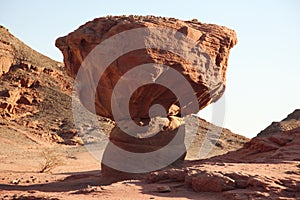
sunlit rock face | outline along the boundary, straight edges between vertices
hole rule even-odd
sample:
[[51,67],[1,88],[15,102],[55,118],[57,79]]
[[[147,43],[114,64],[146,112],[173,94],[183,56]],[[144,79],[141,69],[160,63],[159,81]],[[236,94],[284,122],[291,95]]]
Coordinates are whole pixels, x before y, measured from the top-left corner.
[[[129,105],[131,118],[149,118],[149,110],[152,105],[159,104],[163,106],[167,112],[174,104],[185,110],[181,112],[185,115],[196,112],[209,104],[218,100],[222,95],[224,91],[226,82],[226,73],[230,49],[238,42],[234,31],[225,27],[212,24],[201,23],[196,20],[188,21],[184,21],[171,18],[148,16],[114,16],[98,18],[88,22],[66,36],[57,39],[56,46],[63,52],[65,66],[69,75],[75,78],[81,65],[90,52],[98,45],[111,37],[126,31],[141,28],[156,28],[160,30],[168,30],[172,29],[185,36],[195,44],[193,50],[186,49],[182,43],[174,44],[174,48],[179,49],[179,51],[192,55],[194,50],[200,59],[200,53],[203,58],[195,64],[171,51],[152,48],[138,49],[127,53],[116,58],[106,69],[99,79],[96,95],[95,104],[97,114],[113,119],[111,100],[114,88],[120,79],[126,73],[137,66],[147,63],[159,63],[154,70],[149,66],[148,73],[152,75],[156,81],[166,79],[167,66],[178,71],[185,79],[194,90],[198,105],[192,109],[189,105],[190,102],[181,103],[187,105],[179,105],[177,96],[171,88],[177,88],[182,91],[180,95],[185,96],[191,95],[183,92],[185,86],[181,84],[180,80],[174,79],[168,79],[168,87],[158,84],[147,84],[137,88],[130,98]],[[137,73],[129,78],[127,78],[127,84],[123,85],[118,94],[118,100],[123,101],[122,97],[128,95],[128,88],[132,87],[131,83],[143,82],[145,78],[144,73]],[[144,41],[146,45],[159,46],[163,43],[174,43],[173,38],[163,33],[156,37],[149,37]],[[94,81],[95,77],[91,75],[87,77],[88,81]],[[87,95],[82,88],[81,98],[84,99]],[[126,41],[125,37],[123,41],[129,45],[136,41]],[[89,108],[89,104],[84,106]],[[195,59],[191,56],[191,60]]]

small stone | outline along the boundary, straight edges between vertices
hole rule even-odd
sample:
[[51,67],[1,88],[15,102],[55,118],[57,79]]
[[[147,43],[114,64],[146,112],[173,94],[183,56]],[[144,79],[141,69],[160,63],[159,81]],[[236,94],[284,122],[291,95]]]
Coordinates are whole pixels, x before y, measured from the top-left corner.
[[35,176],[33,179],[32,177],[32,182],[38,182],[39,181]]
[[161,193],[166,193],[171,192],[171,188],[168,186],[157,186],[157,191]]
[[216,163],[217,166],[225,166],[225,164],[223,163]]
[[16,185],[20,183],[20,179],[14,179],[16,180],[12,180],[11,183]]

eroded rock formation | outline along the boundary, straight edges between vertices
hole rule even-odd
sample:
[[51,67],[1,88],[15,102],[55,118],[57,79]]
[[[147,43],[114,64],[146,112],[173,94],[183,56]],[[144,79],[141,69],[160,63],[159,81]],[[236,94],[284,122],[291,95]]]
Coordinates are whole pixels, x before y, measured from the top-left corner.
[[[137,153],[151,152],[161,148],[170,142],[178,130],[184,126],[181,117],[197,112],[209,104],[218,100],[224,92],[226,83],[226,73],[230,49],[238,42],[234,31],[225,27],[201,23],[195,20],[191,21],[184,21],[171,18],[148,16],[120,16],[114,17],[110,16],[95,19],[81,26],[73,32],[56,40],[56,46],[62,51],[67,72],[74,79],[83,67],[87,72],[84,81],[79,82],[79,98],[84,106],[92,112],[94,106],[97,114],[117,121],[117,125],[109,135],[112,143],[108,146],[104,155],[104,159],[120,159],[111,144],[116,145],[126,151]],[[118,41],[117,35],[125,45],[117,43],[99,51],[99,45],[111,40]],[[119,55],[119,50],[137,44],[142,44],[143,48],[136,48]],[[142,131],[142,136],[138,136],[141,131],[132,128],[128,131],[123,130],[136,125],[141,126],[149,126],[147,130]],[[155,67],[149,66],[144,66],[132,76],[126,75],[136,68],[149,63],[156,63]],[[101,59],[105,61],[115,54],[118,55],[107,67],[102,64]],[[163,106],[165,113],[150,109],[157,104]],[[177,72],[183,79],[167,76],[173,70]],[[135,30],[135,37],[121,34],[129,31]],[[90,89],[93,84],[97,85],[95,97]],[[102,171],[111,173],[111,169],[103,164]],[[150,133],[153,128],[157,131],[155,136],[148,138]],[[184,134],[177,146],[184,146]],[[154,128],[157,121],[153,121],[154,117],[159,117],[158,128]],[[113,96],[119,101],[116,105],[112,103]],[[97,74],[98,68],[103,68],[103,74]],[[191,59],[186,59],[183,55],[193,55]],[[190,95],[195,97],[195,101],[189,100]],[[166,48],[160,48],[163,44],[168,44]],[[129,106],[129,115],[126,115],[126,110]],[[110,54],[105,57],[107,48]],[[142,84],[135,88],[137,83],[147,83]],[[126,81],[119,85],[118,81]],[[91,97],[93,101],[85,101]],[[179,95],[174,91],[180,91]],[[144,33],[145,37],[140,38]],[[119,90],[115,91],[118,85]],[[181,99],[188,99],[182,102]],[[112,108],[116,109],[114,113]]]
[[[205,72],[197,68],[185,59],[169,51],[163,51],[160,49],[139,49],[120,56],[106,69],[99,82],[96,97],[96,108],[97,114],[114,119],[111,108],[111,96],[115,86],[122,76],[131,69],[139,65],[147,63],[156,63],[163,64],[177,70],[187,80],[194,90],[199,103],[199,109],[203,108],[209,104],[218,100],[222,95],[225,89],[227,64],[230,50],[237,42],[236,35],[234,31],[225,27],[210,24],[206,24],[195,21],[183,21],[172,18],[166,18],[149,16],[145,17],[137,16],[122,16],[118,17],[108,17],[98,18],[85,24],[66,36],[56,39],[56,46],[63,52],[65,66],[69,75],[75,78],[80,67],[83,61],[94,48],[102,42],[109,38],[125,31],[140,28],[162,28],[175,30],[185,35],[196,43],[196,50],[205,51],[205,56],[210,56],[210,62],[206,64]],[[178,98],[170,89],[157,84],[147,84],[137,89],[130,99],[130,113],[132,118],[149,118],[149,108],[154,104],[159,104],[164,106],[167,111],[174,104],[178,106]],[[171,38],[161,37],[150,38],[148,42],[158,46],[162,43],[172,43]],[[159,66],[153,76],[157,79],[163,79],[165,69]],[[178,80],[169,80],[171,86],[179,88]],[[140,73],[133,77],[135,81],[144,78]],[[128,95],[126,90],[118,96],[122,102],[122,97]],[[83,90],[80,95],[82,99],[86,95]],[[192,110],[185,113],[188,114],[199,111]],[[90,82],[96,77],[88,77]],[[181,109],[189,105],[180,105]],[[128,42],[125,38],[123,42]]]

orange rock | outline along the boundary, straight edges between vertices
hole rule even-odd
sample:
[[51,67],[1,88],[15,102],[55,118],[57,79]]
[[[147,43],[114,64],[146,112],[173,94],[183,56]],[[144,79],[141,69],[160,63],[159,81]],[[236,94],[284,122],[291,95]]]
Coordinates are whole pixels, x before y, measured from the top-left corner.
[[235,180],[232,179],[220,173],[214,172],[204,172],[206,171],[203,172],[196,175],[198,176],[192,177],[191,184],[194,191],[199,192],[220,192],[234,189],[235,187]]
[[[230,50],[237,42],[236,35],[234,31],[225,27],[193,21],[184,21],[171,18],[166,18],[150,16],[118,16],[114,17],[104,17],[98,18],[85,24],[66,36],[56,39],[56,46],[63,52],[65,66],[68,74],[75,78],[82,63],[91,51],[99,44],[112,36],[125,31],[143,27],[172,29],[182,33],[199,45],[196,47],[206,52],[204,56],[209,57],[212,64],[206,66],[206,71],[204,72],[195,68],[192,63],[169,51],[164,51],[157,49],[141,49],[130,52],[117,58],[105,71],[102,75],[99,82],[96,94],[95,105],[97,114],[109,118],[114,119],[111,107],[111,99],[113,90],[117,83],[124,74],[136,66],[147,63],[157,63],[166,65],[178,71],[188,82],[192,87],[198,100],[199,106],[197,110],[193,109],[189,110],[189,106],[187,101],[185,105],[179,105],[178,98],[171,89],[157,84],[149,84],[139,87],[131,96],[129,105],[131,118],[149,118],[149,108],[155,104],[161,104],[167,112],[173,104],[174,105],[187,108],[184,114],[195,113],[209,104],[218,100],[222,95],[225,89],[227,64]],[[122,85],[122,90],[117,96],[121,102],[124,101],[124,96],[128,95],[128,90],[131,86],[129,79],[127,84]],[[177,80],[168,79],[171,86],[177,88],[183,92],[187,89]],[[150,40],[153,44],[157,44],[167,41],[172,43],[171,39],[165,37],[161,38],[157,37]],[[153,75],[158,79],[163,79],[163,75],[158,72],[164,71],[163,67],[157,66],[157,74]],[[132,82],[136,80],[143,80],[143,76],[139,74],[134,76]],[[81,99],[89,95],[84,90],[79,93]],[[90,74],[86,81],[94,81],[94,74]],[[205,81],[215,80],[212,87]],[[92,105],[84,105],[88,108]]]

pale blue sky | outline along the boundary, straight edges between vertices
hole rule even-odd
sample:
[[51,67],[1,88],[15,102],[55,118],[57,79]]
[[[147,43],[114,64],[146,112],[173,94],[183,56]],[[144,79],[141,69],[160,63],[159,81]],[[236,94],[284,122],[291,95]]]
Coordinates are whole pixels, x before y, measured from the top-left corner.
[[[80,25],[99,16],[131,14],[167,16],[182,19],[191,19],[196,18],[202,22],[219,24],[234,29],[237,33],[239,42],[231,51],[227,76],[226,103],[225,121],[223,125],[235,132],[249,137],[253,137],[272,122],[280,120],[295,109],[300,107],[300,68],[299,63],[300,55],[300,1],[295,0],[269,1],[265,0],[245,1],[240,0],[214,1],[186,0],[182,1],[174,0],[165,0],[139,1],[135,0],[101,1],[97,0],[91,1],[75,1],[68,0],[62,1],[54,0],[48,1],[42,0],[38,1],[30,0],[23,1],[9,0],[1,0],[0,24],[6,26],[12,33],[34,49],[54,59],[62,61],[62,55],[54,45],[55,39],[76,29]],[[206,108],[202,115],[210,122],[211,108]]]

